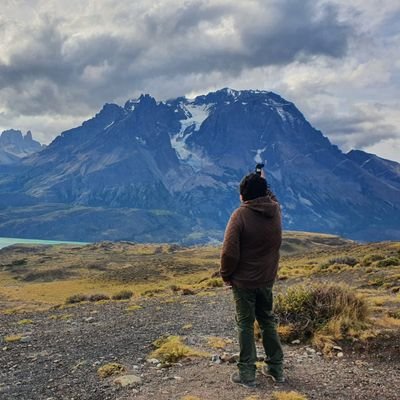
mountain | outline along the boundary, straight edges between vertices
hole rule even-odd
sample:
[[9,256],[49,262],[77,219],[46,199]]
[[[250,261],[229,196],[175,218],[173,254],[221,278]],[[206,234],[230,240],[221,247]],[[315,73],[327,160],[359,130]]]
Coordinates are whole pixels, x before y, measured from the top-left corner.
[[396,162],[378,157],[378,156],[373,154],[358,150],[352,150],[347,153],[347,157],[356,163],[363,169],[380,180],[383,181],[387,184],[396,188],[400,188],[400,164]]
[[[7,212],[0,211],[0,235],[77,240],[122,239],[141,241],[176,241],[199,242],[222,238],[223,231],[230,214],[238,204],[238,184],[243,176],[253,169],[256,162],[266,161],[267,180],[282,204],[285,229],[325,232],[363,240],[400,239],[400,181],[399,164],[374,156],[374,163],[365,161],[362,154],[355,151],[344,154],[308,122],[294,104],[271,92],[251,90],[236,91],[226,88],[191,99],[181,97],[160,103],[147,94],[128,101],[123,107],[107,103],[98,114],[78,127],[62,133],[45,149],[26,158],[15,168],[0,170],[0,190],[3,194],[0,207],[9,207]],[[87,216],[85,226],[79,226],[79,220],[66,215],[81,215],[82,209]],[[34,226],[27,224],[31,217],[35,222]],[[130,218],[124,222],[123,214]]]
[[0,165],[8,165],[13,164],[19,162],[22,158],[39,151],[45,147],[38,142],[39,141],[33,140],[31,132],[29,130],[24,136],[20,130],[11,129],[4,131],[0,134]]

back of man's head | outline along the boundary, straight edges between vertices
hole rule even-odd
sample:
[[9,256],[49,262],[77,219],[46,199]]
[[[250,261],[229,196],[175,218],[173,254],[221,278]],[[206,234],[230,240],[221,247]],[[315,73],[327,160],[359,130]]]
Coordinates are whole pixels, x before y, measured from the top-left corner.
[[268,185],[266,179],[262,177],[256,173],[250,173],[241,180],[240,187],[240,192],[243,201],[252,200],[256,198],[266,196],[269,191]]

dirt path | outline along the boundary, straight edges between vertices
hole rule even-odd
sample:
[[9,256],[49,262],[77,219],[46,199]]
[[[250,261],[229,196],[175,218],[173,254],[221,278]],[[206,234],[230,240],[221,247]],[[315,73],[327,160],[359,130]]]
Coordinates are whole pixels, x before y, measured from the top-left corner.
[[[237,352],[233,315],[233,306],[229,292],[217,288],[214,296],[178,296],[171,303],[155,299],[143,300],[140,304],[142,308],[130,312],[126,311],[128,303],[84,304],[61,310],[0,316],[0,338],[17,333],[23,336],[22,341],[11,343],[2,342],[0,352],[0,398],[6,400],[107,400],[150,399],[171,400],[180,399],[185,395],[195,395],[202,399],[241,400],[250,395],[258,395],[260,399],[266,399],[273,390],[296,390],[311,399],[398,399],[400,391],[400,356],[399,343],[388,339],[387,348],[354,353],[349,349],[345,349],[343,358],[327,359],[302,345],[285,347],[285,368],[289,383],[277,388],[263,376],[258,377],[259,387],[252,391],[229,384],[229,375],[237,368],[232,364],[216,364],[207,359],[193,359],[169,368],[161,369],[146,361],[155,339],[168,334],[185,336],[188,344],[218,353],[207,347],[207,335],[229,338],[234,341],[226,351]],[[114,378],[100,379],[97,374],[98,367],[109,362],[117,362],[126,366],[129,372],[142,377],[142,384],[132,388],[120,388],[113,383]],[[33,320],[32,324],[18,325],[18,321],[24,318]]]

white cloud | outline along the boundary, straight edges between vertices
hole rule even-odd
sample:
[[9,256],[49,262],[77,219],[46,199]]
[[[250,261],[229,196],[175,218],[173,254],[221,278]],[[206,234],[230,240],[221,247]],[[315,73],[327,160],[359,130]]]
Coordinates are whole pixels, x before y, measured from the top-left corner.
[[400,161],[400,156],[391,151],[400,141],[399,121],[397,116],[400,82],[398,49],[400,45],[400,4],[393,0],[354,0],[350,3],[344,0],[297,1],[251,0],[245,2],[224,0],[165,0],[161,1],[65,0],[33,0],[26,2],[3,0],[0,22],[0,130],[11,127],[40,133],[40,139],[47,142],[62,130],[78,125],[99,110],[104,103],[114,101],[120,103],[144,91],[162,99],[186,94],[193,95],[228,86],[241,89],[250,88],[274,90],[295,103],[310,121],[344,149],[356,146],[368,149],[373,146],[382,154],[393,154],[393,158]]

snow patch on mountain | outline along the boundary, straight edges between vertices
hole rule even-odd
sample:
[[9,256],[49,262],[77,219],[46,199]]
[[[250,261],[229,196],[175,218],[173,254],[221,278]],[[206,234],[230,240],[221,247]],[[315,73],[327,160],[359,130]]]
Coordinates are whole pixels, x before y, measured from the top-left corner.
[[192,103],[188,103],[190,104],[183,105],[182,108],[185,114],[186,118],[185,120],[181,120],[181,132],[183,132],[189,127],[194,125],[194,129],[195,131],[199,130],[201,125],[204,121],[209,115],[212,104],[200,105],[196,105]]
[[191,149],[187,146],[186,141],[193,133],[199,130],[203,122],[206,120],[210,113],[211,108],[213,104],[198,105],[194,104],[194,100],[190,100],[187,104],[180,104],[180,107],[184,113],[186,118],[180,121],[181,125],[181,128],[179,132],[171,137],[171,145],[175,150],[180,160],[184,161],[196,170],[203,168],[207,165],[211,164],[205,157],[204,155]]
[[309,200],[308,199],[303,197],[301,194],[298,194],[298,198],[301,204],[303,204],[303,205],[312,207],[313,205],[313,203]]
[[111,123],[107,125],[104,129],[105,130],[112,126],[113,125],[115,121],[112,121]]
[[263,163],[264,161],[261,156],[265,151],[267,147],[266,145],[265,147],[261,149],[254,150],[252,150],[256,152],[256,155],[254,157],[254,161],[257,163]]

